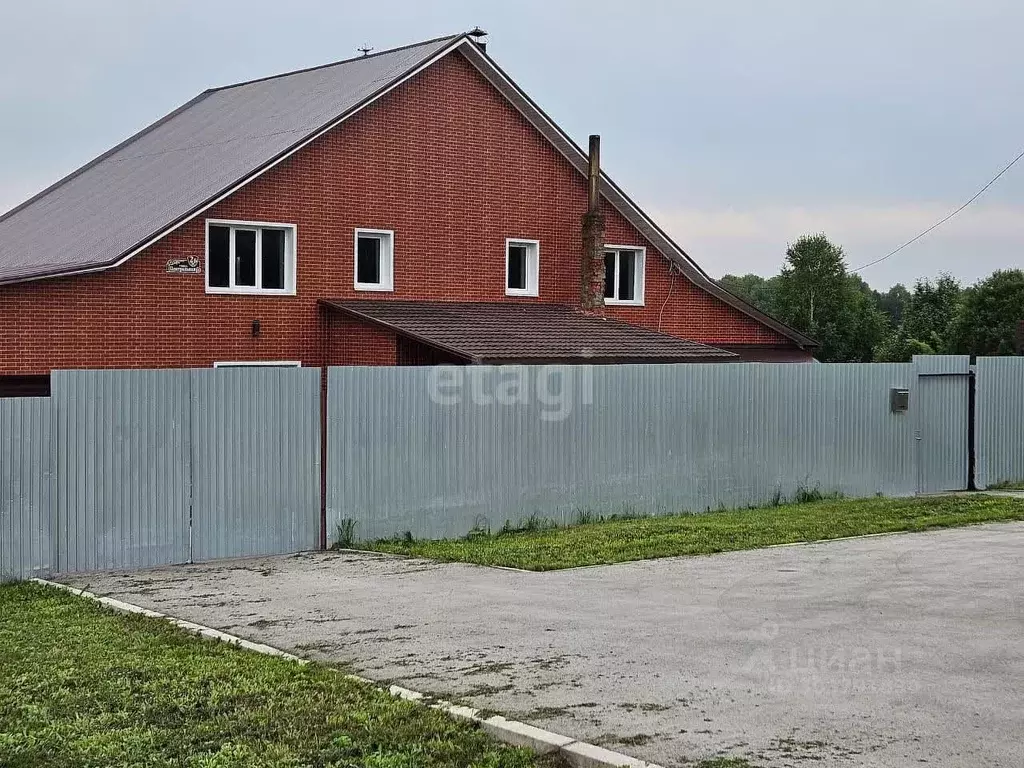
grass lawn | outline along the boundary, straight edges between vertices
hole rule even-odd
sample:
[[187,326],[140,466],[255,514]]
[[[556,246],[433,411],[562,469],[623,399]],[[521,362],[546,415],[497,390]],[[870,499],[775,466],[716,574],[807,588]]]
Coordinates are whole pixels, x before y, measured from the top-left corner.
[[699,555],[758,548],[772,545],[886,532],[915,531],[996,521],[1024,520],[1024,499],[978,495],[974,496],[893,499],[829,500],[745,510],[617,520],[559,528],[471,536],[464,539],[429,541],[395,539],[360,545],[364,549],[450,561],[513,567],[539,571],[683,555]]
[[305,665],[244,651],[222,643],[199,640],[161,620],[113,614],[82,598],[34,584],[0,586],[0,765],[5,768],[44,767],[179,766],[201,768],[246,768],[264,766],[365,766],[369,768],[490,767],[523,768],[554,764],[495,742],[477,728],[421,705],[401,701],[321,665]]
[[1024,481],[1004,481],[999,483],[989,486],[988,490],[1024,490]]

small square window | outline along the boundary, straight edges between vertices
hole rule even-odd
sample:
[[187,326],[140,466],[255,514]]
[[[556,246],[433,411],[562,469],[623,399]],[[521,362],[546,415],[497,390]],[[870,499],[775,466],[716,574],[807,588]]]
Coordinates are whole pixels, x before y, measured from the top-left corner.
[[381,254],[381,238],[374,236],[364,236],[359,237],[357,244],[357,260],[356,264],[357,282],[363,284],[380,284],[381,266],[380,260]]
[[208,293],[284,294],[295,295],[295,250],[296,228],[292,225],[281,225],[211,220],[207,222],[207,249],[206,268]]
[[525,291],[527,287],[527,246],[520,244],[511,244],[508,249],[508,264],[507,285],[508,289],[513,290]]
[[506,239],[506,295],[537,296],[539,284],[538,278],[539,266],[539,241],[529,240]]
[[606,246],[605,255],[605,304],[614,304],[643,305],[645,256],[645,248],[614,246]]
[[355,236],[355,262],[354,266],[355,288],[360,290],[393,291],[393,255],[394,233],[388,230],[357,229]]

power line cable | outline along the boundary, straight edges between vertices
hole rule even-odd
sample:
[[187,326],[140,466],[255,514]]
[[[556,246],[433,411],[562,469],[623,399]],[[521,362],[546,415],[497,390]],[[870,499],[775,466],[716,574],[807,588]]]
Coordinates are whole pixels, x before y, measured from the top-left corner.
[[945,217],[884,256],[851,270],[854,273],[875,265],[890,258],[920,239],[951,219],[974,202],[1020,160],[1024,157],[1024,149],[1013,160],[1004,167],[972,197]]

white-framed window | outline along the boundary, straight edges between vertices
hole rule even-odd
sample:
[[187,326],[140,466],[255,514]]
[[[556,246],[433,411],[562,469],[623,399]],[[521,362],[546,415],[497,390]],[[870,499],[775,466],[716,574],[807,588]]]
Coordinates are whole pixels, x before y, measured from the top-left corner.
[[605,245],[605,304],[644,305],[644,272],[646,251],[645,247],[629,246]]
[[539,296],[539,241],[535,240],[508,238],[506,242],[506,279],[505,294],[512,296]]
[[301,367],[301,361],[218,361],[213,364],[214,369],[215,368],[263,367],[296,368]]
[[356,290],[375,291],[393,291],[394,234],[393,230],[384,230],[359,228],[355,230],[354,245],[354,286]]
[[215,294],[295,295],[297,227],[290,224],[236,221],[209,219],[206,223],[206,292]]

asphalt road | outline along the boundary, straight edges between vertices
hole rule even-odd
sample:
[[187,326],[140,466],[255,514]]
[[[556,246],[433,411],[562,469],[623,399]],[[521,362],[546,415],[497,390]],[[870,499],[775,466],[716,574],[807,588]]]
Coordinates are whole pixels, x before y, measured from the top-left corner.
[[348,662],[363,675],[445,695],[671,767],[726,753],[763,766],[1005,766],[1024,766],[1024,524],[998,524],[930,533],[878,537],[693,558],[677,558],[547,573],[529,573],[351,553],[320,553],[80,577],[74,584],[318,659]]

